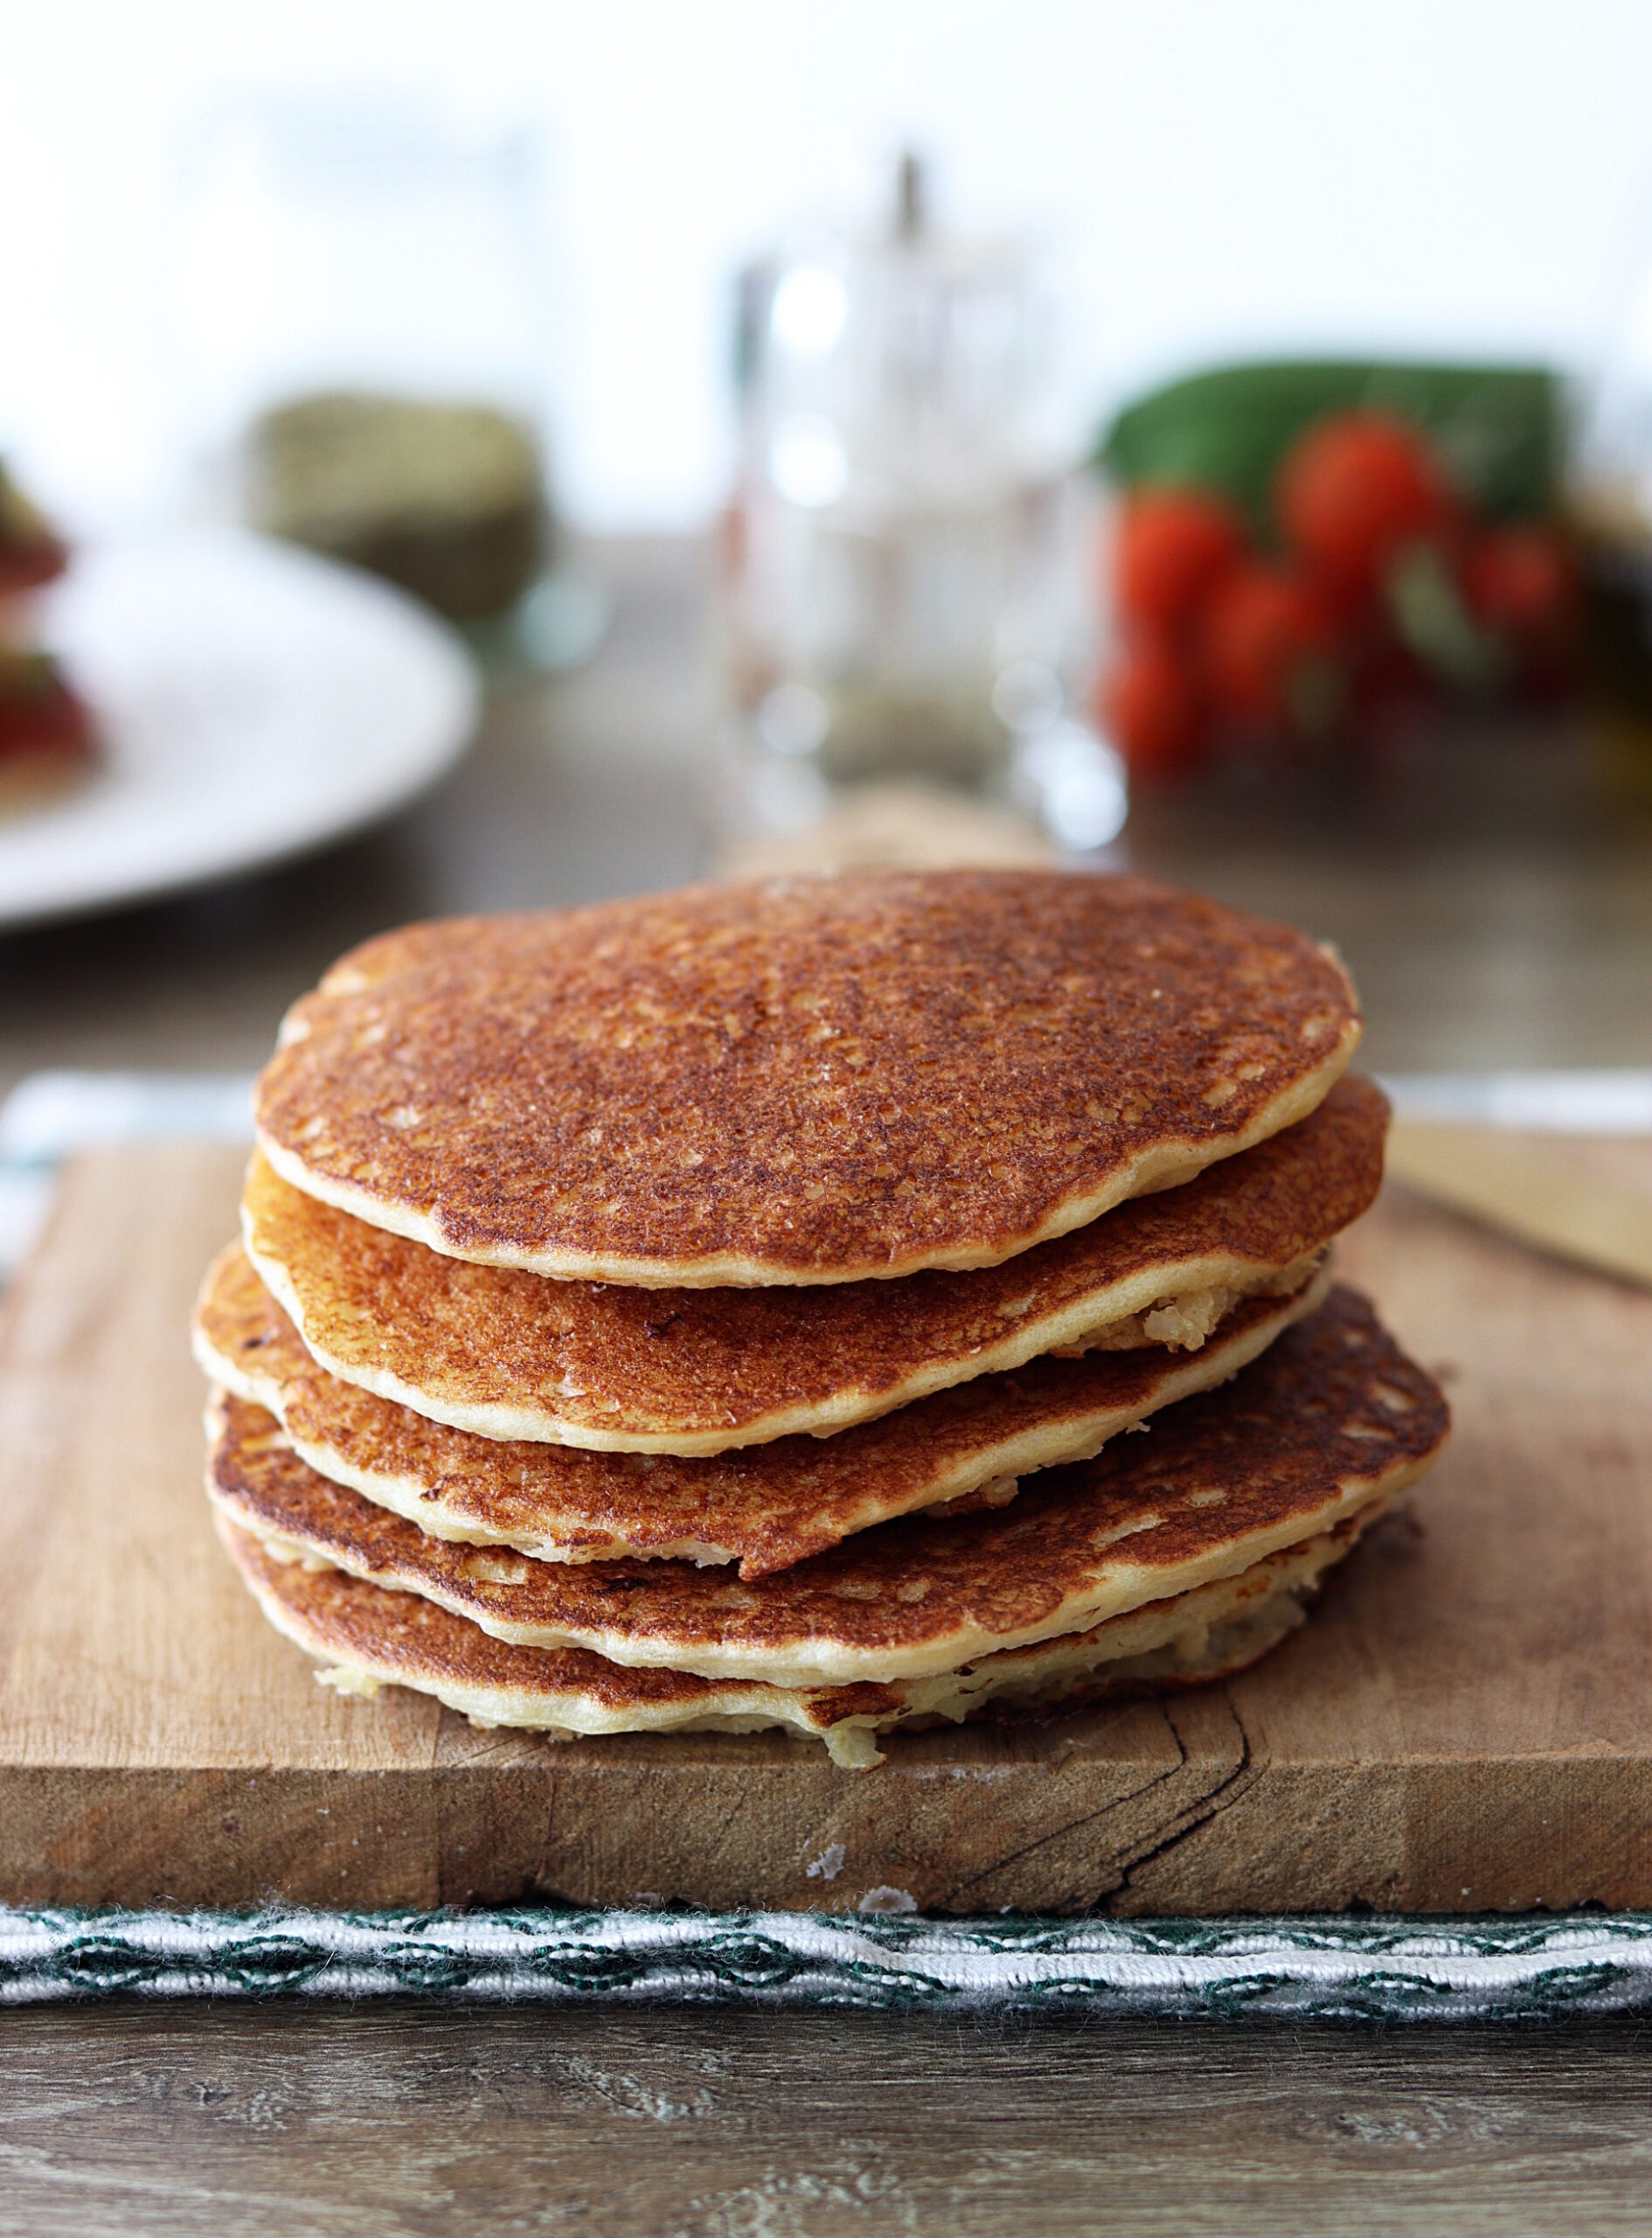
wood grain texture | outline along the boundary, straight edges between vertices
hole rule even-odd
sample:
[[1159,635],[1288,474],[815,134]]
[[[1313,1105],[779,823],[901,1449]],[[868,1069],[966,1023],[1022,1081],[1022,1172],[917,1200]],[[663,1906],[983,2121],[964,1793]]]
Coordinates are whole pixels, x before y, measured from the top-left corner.
[[[394,1693],[370,1706],[330,1695],[254,1613],[212,1541],[199,1488],[201,1384],[187,1356],[186,1315],[202,1267],[231,1227],[239,1161],[229,1153],[153,1147],[99,1155],[72,1171],[42,1251],[10,1299],[0,1357],[0,1897],[11,1901],[247,1903],[263,1897],[386,1908],[544,1894],[583,1903],[659,1901],[850,1909],[873,1887],[906,1891],[921,1908],[1179,1913],[1348,1906],[1439,1911],[1652,1901],[1652,1298],[1550,1261],[1395,1191],[1349,1241],[1344,1266],[1378,1296],[1402,1340],[1448,1380],[1460,1430],[1414,1509],[1364,1547],[1307,1630],[1253,1672],[1225,1685],[1007,1730],[952,1731],[900,1741],[884,1772],[844,1776],[805,1746],[762,1735],[552,1743],[474,1730],[430,1702]],[[818,1864],[836,1844],[845,1861],[829,1880]]]
[[600,2232],[608,2238],[855,2238],[864,2234],[934,2234],[934,2238],[1317,2238],[1329,2231],[1472,2238],[1563,2238],[1652,2228],[1652,2043],[1642,2028],[1356,2031],[1116,2022],[1089,2028],[1074,2014],[1000,2024],[856,2014],[374,2005],[355,2009],[288,2004],[256,2008],[119,2005],[9,2012],[0,2042],[0,2233],[38,2238],[434,2238],[441,2233]]

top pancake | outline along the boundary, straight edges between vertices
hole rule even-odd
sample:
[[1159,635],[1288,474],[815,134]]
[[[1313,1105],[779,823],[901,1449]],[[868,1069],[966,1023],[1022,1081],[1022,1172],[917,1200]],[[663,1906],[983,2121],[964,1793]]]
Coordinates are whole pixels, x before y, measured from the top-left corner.
[[1312,1110],[1348,1063],[1360,1032],[1353,993],[1337,962],[1301,934],[1148,882],[1055,871],[879,872],[711,887],[571,912],[447,921],[387,934],[350,954],[290,1013],[258,1092],[259,1140],[275,1171],[308,1194],[453,1257],[565,1277],[670,1287],[820,1283],[992,1265],[1260,1142]]

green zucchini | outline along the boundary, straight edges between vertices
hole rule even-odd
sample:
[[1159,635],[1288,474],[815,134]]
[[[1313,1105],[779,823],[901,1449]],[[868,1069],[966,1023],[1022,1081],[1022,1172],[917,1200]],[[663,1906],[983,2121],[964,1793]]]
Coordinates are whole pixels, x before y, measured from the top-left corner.
[[1389,411],[1422,427],[1433,440],[1460,489],[1483,515],[1494,520],[1531,519],[1553,513],[1559,499],[1565,427],[1563,387],[1557,374],[1540,367],[1448,365],[1351,361],[1256,364],[1218,369],[1183,379],[1144,397],[1121,411],[1100,439],[1094,462],[1121,487],[1149,484],[1196,487],[1225,495],[1243,508],[1264,540],[1272,539],[1271,492],[1280,461],[1304,427],[1329,413],[1364,407]]

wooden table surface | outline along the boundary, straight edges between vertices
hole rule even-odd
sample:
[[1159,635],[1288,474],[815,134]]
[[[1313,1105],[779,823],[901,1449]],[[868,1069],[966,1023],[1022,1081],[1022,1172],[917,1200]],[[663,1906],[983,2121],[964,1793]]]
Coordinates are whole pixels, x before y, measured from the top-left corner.
[[[998,2024],[664,2009],[152,2006],[128,2003],[0,2014],[0,2238],[10,2233],[387,2233],[590,2231],[736,2238],[861,2231],[1031,2234],[1652,2231],[1652,2030],[1636,2021],[1558,2030],[1086,2025],[1075,2016]],[[309,863],[192,899],[91,923],[0,939],[0,1087],[43,1065],[242,1068],[260,1061],[282,1006],[347,942],[409,915],[593,898],[691,877],[710,858],[704,776],[717,712],[703,651],[704,567],[691,546],[652,544],[597,552],[619,597],[609,643],[583,674],[497,699],[475,752],[440,792],[376,835]],[[1366,995],[1369,1060],[1381,1069],[1652,1062],[1652,826],[1597,802],[1574,741],[1539,733],[1484,737],[1399,772],[1382,795],[1279,824],[1247,803],[1140,811],[1129,836],[1134,861],[1336,939]]]

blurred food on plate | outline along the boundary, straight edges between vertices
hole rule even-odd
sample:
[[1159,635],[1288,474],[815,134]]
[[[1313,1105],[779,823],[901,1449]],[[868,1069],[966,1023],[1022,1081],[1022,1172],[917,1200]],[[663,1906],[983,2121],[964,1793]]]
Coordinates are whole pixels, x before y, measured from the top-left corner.
[[66,566],[68,553],[66,544],[16,483],[0,460],[0,600],[10,601],[54,580]]
[[439,402],[382,393],[337,393],[302,398],[264,412],[254,423],[248,443],[247,504],[255,525],[397,581],[453,620],[468,621],[496,615],[517,601],[538,573],[545,556],[548,527],[541,458],[530,429],[508,414],[483,405]]
[[1544,370],[1389,364],[1285,363],[1235,366],[1183,379],[1128,407],[1103,435],[1097,460],[1118,495],[1103,564],[1115,640],[1096,685],[1096,714],[1136,778],[1170,782],[1237,759],[1269,766],[1378,759],[1398,734],[1441,710],[1564,694],[1579,677],[1580,563],[1563,506],[1564,424],[1559,382]]
[[95,732],[90,712],[66,679],[57,659],[38,643],[35,594],[59,577],[68,565],[69,547],[0,462],[0,816],[52,798],[90,769],[95,754]]

